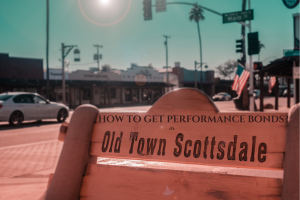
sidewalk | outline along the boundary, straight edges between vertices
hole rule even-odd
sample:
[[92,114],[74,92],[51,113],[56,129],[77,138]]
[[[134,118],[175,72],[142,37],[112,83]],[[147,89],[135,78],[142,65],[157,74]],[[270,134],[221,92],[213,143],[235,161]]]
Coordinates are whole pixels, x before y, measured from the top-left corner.
[[54,173],[57,161],[60,154],[63,143],[58,141],[46,141],[48,142],[43,142],[0,148],[0,158],[1,162],[0,169],[0,200],[26,200],[39,199],[43,194],[46,190],[48,181],[49,174]]

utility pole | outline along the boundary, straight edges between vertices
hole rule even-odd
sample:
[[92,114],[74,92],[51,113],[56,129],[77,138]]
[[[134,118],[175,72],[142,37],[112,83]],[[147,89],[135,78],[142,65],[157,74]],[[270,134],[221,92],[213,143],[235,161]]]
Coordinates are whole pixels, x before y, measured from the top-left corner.
[[[61,44],[62,56],[62,60],[61,58],[62,62],[62,98],[63,104],[66,104],[65,89],[65,65],[64,60],[65,58],[72,49],[73,47],[77,47],[77,45],[64,45],[64,43]],[[65,54],[65,49],[67,49],[67,50]]]
[[98,71],[100,71],[99,64],[100,66],[100,62],[99,59],[100,61],[99,48],[103,48],[103,46],[101,45],[95,44],[97,45],[92,45],[97,48],[97,59]]
[[49,0],[47,0],[46,3],[46,16],[47,14],[46,19],[46,67],[47,69],[46,74],[47,80],[46,97],[48,99],[50,99],[49,92],[49,58],[48,60],[49,56]]
[[64,43],[60,44],[62,45],[62,100],[64,105],[66,103],[65,94],[65,71],[64,66],[65,68],[64,63],[64,58],[65,58],[64,54],[64,50],[65,46],[64,48]]
[[171,36],[164,35],[163,37],[165,37],[165,40],[166,38],[164,45],[165,43],[166,49],[166,65],[165,69],[166,67],[167,77],[167,92],[169,92],[169,85],[168,87],[169,83],[169,78],[168,67],[169,69],[168,62],[168,38],[171,38]]

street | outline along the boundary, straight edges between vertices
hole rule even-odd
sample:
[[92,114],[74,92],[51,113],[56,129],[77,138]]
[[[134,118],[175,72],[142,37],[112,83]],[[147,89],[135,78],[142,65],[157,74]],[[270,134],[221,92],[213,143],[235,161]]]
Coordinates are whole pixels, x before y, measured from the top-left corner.
[[[0,122],[0,160],[1,164],[0,169],[0,200],[5,199],[37,199],[42,196],[43,192],[46,190],[49,174],[54,173],[56,164],[62,147],[63,143],[58,141],[57,139],[61,123],[56,122],[56,120],[44,120],[40,122],[33,121],[25,122],[18,127],[14,127],[5,122]],[[152,106],[138,106],[134,107],[128,107],[108,108],[100,109],[100,111],[112,111],[116,112],[121,111],[146,111]],[[228,101],[224,102],[214,102],[220,112],[239,112],[235,108],[233,101]],[[286,98],[279,98],[279,112],[288,112],[288,108],[286,108]],[[270,103],[274,105],[274,97],[265,99],[265,103]],[[68,122],[72,116],[73,111],[70,111],[69,118],[65,121]],[[265,110],[265,112],[277,112],[273,109],[269,110]],[[255,104],[259,105],[258,99]]]
[[[60,125],[55,119],[51,120],[43,120],[42,122],[30,121],[24,122],[21,126],[15,127],[11,126],[6,122],[0,122],[0,149],[4,147],[34,143],[41,142],[49,141],[53,141],[57,140],[57,136]],[[233,101],[218,101],[214,102],[221,113],[222,112],[232,112],[239,111],[235,107]],[[124,107],[106,108],[98,109],[101,111],[112,111],[116,112],[123,111],[146,111],[152,106],[136,106],[132,107]],[[279,111],[287,111],[286,104],[286,98],[281,97],[279,100]],[[269,97],[271,98],[266,98],[264,104],[270,103],[274,105],[274,97]],[[275,112],[275,109],[266,109],[265,112]],[[73,111],[70,111],[69,118],[65,121],[68,122],[72,115]],[[259,99],[256,99],[256,104],[259,109]],[[293,98],[291,98],[291,107],[293,104]]]

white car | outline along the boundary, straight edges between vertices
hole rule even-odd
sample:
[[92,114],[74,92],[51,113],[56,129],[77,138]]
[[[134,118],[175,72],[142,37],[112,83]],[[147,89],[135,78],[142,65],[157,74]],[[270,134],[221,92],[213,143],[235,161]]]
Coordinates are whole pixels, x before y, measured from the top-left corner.
[[231,99],[231,95],[227,94],[229,93],[222,92],[220,93],[219,93],[215,95],[212,97],[213,101],[230,101]]
[[50,102],[41,96],[37,94],[30,93],[24,92],[9,92],[0,94],[0,121],[8,121],[12,125],[20,125],[23,121],[28,120],[56,119],[59,122],[63,122],[67,118],[69,113],[69,109],[66,105],[59,103],[54,102]]

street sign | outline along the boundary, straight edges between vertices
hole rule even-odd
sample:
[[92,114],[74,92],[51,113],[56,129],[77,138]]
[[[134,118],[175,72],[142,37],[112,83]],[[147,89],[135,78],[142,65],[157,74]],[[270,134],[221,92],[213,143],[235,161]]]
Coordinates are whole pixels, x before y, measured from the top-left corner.
[[159,12],[165,12],[166,10],[166,0],[156,0],[155,5],[156,10],[157,14]]
[[299,50],[284,50],[284,56],[287,57],[296,56],[300,56],[300,54]]
[[238,22],[249,20],[253,20],[254,19],[253,14],[253,9],[244,11],[228,13],[223,14],[223,23]]

